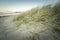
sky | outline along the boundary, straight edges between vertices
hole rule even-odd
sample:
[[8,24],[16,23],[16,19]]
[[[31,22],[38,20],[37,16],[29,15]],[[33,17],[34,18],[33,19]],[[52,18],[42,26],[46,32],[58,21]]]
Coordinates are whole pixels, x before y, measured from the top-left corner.
[[29,10],[32,8],[39,6],[41,6],[52,3],[52,4],[56,2],[58,0],[0,0],[0,11],[7,11],[5,10],[10,11],[16,12],[14,11],[22,11],[20,12],[24,11]]

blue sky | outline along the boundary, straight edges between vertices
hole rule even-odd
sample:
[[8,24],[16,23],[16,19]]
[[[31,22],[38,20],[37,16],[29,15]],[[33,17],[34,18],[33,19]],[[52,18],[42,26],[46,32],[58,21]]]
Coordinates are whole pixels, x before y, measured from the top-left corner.
[[0,10],[4,10],[15,11],[25,11],[37,6],[41,6],[44,5],[52,3],[50,4],[52,4],[56,2],[58,0],[0,0]]

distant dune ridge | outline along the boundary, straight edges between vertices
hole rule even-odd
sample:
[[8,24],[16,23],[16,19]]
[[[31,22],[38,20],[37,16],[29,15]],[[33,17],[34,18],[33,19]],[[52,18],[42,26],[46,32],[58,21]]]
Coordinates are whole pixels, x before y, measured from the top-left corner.
[[60,3],[59,2],[57,3],[53,6],[49,5],[43,6],[41,9],[40,7],[34,8],[28,11],[24,12],[21,14],[15,17],[13,21],[14,22],[17,29],[19,31],[24,35],[24,38],[22,39],[27,40],[60,40]]
[[0,13],[8,13],[12,11],[0,9]]

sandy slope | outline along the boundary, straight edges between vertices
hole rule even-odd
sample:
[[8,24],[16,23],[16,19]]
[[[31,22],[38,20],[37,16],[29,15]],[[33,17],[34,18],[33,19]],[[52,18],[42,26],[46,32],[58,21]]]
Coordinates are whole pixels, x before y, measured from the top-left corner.
[[[29,30],[32,31],[33,29],[27,29],[26,26],[23,26],[20,29],[16,30],[16,28],[13,25],[12,21],[11,21],[14,16],[6,16],[6,17],[3,17],[4,16],[0,17],[0,40],[34,40],[29,38],[29,35],[32,35],[29,33]],[[49,30],[49,28],[47,28],[48,29],[41,33],[41,32],[39,33],[39,38],[35,37],[36,38],[36,40],[54,40],[53,35],[52,35],[53,33],[51,32],[51,30]],[[21,29],[21,31],[20,30]],[[31,27],[30,28],[31,28]],[[44,29],[44,28],[43,29]],[[41,31],[41,30],[40,30]]]

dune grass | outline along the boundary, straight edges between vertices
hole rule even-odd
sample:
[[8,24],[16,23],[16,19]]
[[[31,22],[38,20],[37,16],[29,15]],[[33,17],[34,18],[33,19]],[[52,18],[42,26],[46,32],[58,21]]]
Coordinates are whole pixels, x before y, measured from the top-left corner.
[[[60,3],[56,3],[54,6],[48,5],[41,7],[43,8],[37,7],[32,9],[28,11],[22,13],[14,18],[13,21],[15,23],[16,27],[18,27],[22,24],[27,24],[32,25],[30,24],[35,25],[40,23],[44,25],[45,25],[49,23],[50,25],[51,23],[51,28],[53,28],[53,31],[57,33],[55,37],[57,40],[59,39],[60,40],[60,33],[59,35],[60,31]],[[36,37],[35,34],[36,34],[35,32],[32,40],[34,39],[35,40],[34,37]],[[54,25],[54,26],[53,27],[53,25]],[[35,26],[34,25],[34,27],[35,27]],[[37,26],[36,25],[36,27],[37,27]],[[36,40],[37,40],[37,39],[36,38]]]

